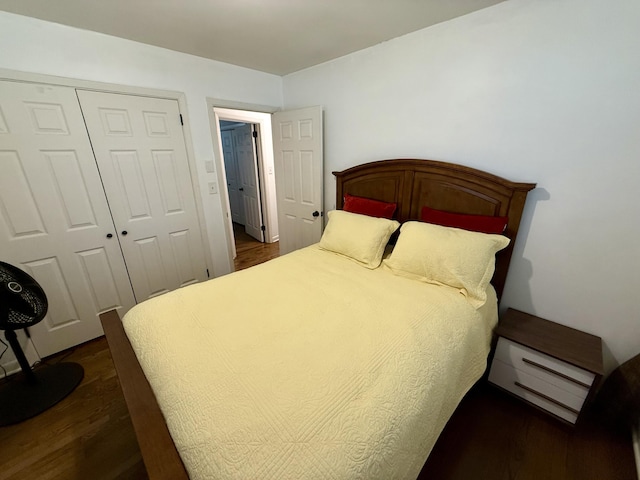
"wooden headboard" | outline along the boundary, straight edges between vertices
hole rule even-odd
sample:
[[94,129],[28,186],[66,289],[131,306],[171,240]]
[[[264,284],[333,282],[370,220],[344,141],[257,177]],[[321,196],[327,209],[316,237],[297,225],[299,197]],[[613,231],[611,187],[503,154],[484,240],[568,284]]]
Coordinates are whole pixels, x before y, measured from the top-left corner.
[[504,235],[511,239],[509,246],[496,255],[496,268],[492,282],[500,300],[505,284],[509,265],[527,194],[537,184],[529,183],[516,183],[488,173],[468,167],[439,161],[412,159],[392,159],[372,162],[356,166],[340,172],[333,172],[337,179],[336,208],[342,209],[345,193],[379,200],[397,203],[396,219],[401,222],[409,220],[419,220],[422,207],[426,206],[436,209],[457,213],[497,216],[508,216],[508,224]]

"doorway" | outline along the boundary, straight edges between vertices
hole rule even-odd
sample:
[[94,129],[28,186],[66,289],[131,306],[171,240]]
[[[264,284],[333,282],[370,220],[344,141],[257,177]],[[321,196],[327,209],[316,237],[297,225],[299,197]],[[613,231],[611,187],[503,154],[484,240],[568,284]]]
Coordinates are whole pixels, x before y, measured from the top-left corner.
[[[215,169],[211,166],[210,173],[217,173],[227,243],[230,272],[233,268],[233,261],[236,257],[236,250],[222,147],[220,120],[236,121],[256,124],[258,128],[257,145],[259,159],[258,163],[260,191],[264,212],[265,239],[267,243],[279,242],[280,255],[319,242],[323,229],[323,115],[321,106],[308,107],[285,111],[274,108],[221,100],[207,99],[209,110],[211,131],[214,145]],[[277,135],[272,135],[272,128],[277,129]]]
[[[273,146],[271,132],[271,113],[230,109],[212,106],[213,114],[214,137],[218,139],[219,153],[218,165],[220,188],[223,203],[226,207],[230,252],[230,258],[234,260],[234,269],[247,263],[242,259],[237,258],[239,253],[246,257],[248,249],[255,253],[260,250],[256,248],[263,244],[271,247],[261,249],[267,251],[267,256],[272,257],[271,251],[277,251],[279,238],[274,169]],[[255,248],[248,248],[253,241]]]
[[258,130],[258,125],[234,121],[220,120],[219,125],[221,136],[221,144],[226,175],[226,183],[232,221],[234,242],[236,253],[234,260],[234,266],[236,271],[253,266],[278,256],[279,248],[278,242],[265,243],[264,220],[264,207],[261,200],[259,185],[260,172],[258,166],[259,158],[257,154]]
[[226,177],[227,191],[229,199],[230,211],[233,224],[240,226],[246,234],[261,243],[265,241],[263,228],[264,224],[263,212],[264,210],[260,194],[258,160],[256,144],[257,128],[256,124],[251,124],[221,120],[219,125],[221,133],[222,147]]

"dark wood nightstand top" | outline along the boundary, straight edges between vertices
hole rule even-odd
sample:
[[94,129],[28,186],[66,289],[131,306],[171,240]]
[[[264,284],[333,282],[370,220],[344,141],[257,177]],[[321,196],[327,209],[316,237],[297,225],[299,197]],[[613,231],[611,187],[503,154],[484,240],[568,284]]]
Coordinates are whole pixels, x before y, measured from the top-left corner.
[[589,371],[601,376],[604,372],[602,354],[602,341],[599,337],[510,308],[501,319],[496,331],[497,335],[508,339]]

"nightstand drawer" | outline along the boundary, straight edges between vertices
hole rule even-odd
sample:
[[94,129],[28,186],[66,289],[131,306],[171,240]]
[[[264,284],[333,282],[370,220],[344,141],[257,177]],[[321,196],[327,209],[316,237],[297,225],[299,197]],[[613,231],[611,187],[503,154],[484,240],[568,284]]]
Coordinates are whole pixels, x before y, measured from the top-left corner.
[[488,378],[489,382],[569,423],[577,423],[583,407],[603,373],[601,338],[524,312],[509,308],[501,318],[495,333],[499,336]]
[[594,374],[580,368],[544,354],[507,339],[500,337],[495,352],[495,358],[507,364],[511,365],[518,370],[538,378],[543,381],[574,395],[583,398],[587,396],[595,378]]
[[569,422],[575,423],[586,397],[586,393],[580,396],[571,393],[526,372],[521,371],[494,357],[488,380],[492,383]]

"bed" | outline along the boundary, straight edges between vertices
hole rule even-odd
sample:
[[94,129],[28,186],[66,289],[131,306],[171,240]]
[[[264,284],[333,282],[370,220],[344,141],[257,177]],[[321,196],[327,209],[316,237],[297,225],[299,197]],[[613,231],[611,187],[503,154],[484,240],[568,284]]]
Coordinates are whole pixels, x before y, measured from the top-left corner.
[[[244,271],[170,293],[133,308],[122,322],[114,310],[100,315],[150,479],[227,478],[416,478],[441,430],[464,394],[484,372],[493,327],[497,321],[497,303],[502,293],[527,194],[536,185],[512,182],[469,167],[429,160],[397,159],[371,162],[336,173],[336,212],[331,212],[322,242]],[[491,269],[481,269],[486,282],[478,287],[424,279],[416,264],[440,269],[427,258],[414,259],[413,249],[431,241],[430,252],[462,242],[472,235],[490,243]],[[503,218],[507,227],[499,234],[473,233],[425,223],[425,215]],[[391,219],[380,219],[343,210],[345,198],[396,204]],[[248,288],[261,300],[262,309],[257,313],[239,293]],[[453,260],[474,264],[477,253],[465,260],[466,242]],[[380,250],[400,223],[403,229],[392,237],[393,250]],[[376,247],[363,247],[360,240],[369,237],[370,228]]]

